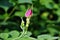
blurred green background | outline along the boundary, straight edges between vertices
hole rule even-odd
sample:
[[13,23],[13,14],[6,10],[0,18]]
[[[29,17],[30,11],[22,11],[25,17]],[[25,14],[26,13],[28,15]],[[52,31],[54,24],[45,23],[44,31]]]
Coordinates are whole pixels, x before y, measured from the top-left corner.
[[[31,17],[30,24],[29,24],[29,28],[28,29],[29,32],[31,32],[32,34],[31,37],[37,38],[38,35],[49,34],[53,36],[60,36],[60,1],[59,0],[0,0],[0,33],[10,33],[10,32],[15,30],[15,31],[18,31],[16,32],[18,36],[18,32],[21,32],[23,30],[19,27],[21,23],[21,17],[23,17],[23,19],[26,25],[26,17],[25,17],[25,13],[27,9],[32,6],[33,3],[33,16]],[[13,11],[13,9],[15,10]],[[8,18],[7,20],[6,18]],[[10,37],[11,35],[9,36]],[[14,8],[15,8],[15,9]],[[16,34],[15,34],[16,35]]]

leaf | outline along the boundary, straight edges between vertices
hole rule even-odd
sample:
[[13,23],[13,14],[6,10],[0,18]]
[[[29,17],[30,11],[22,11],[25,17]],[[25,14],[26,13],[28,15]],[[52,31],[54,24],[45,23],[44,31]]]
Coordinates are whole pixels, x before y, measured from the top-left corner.
[[0,38],[7,39],[9,35],[8,33],[0,33]]
[[54,4],[54,8],[58,9],[60,7],[56,4]]
[[37,39],[30,37],[23,37],[19,39],[16,40],[37,40]]
[[47,18],[49,14],[48,12],[44,12],[41,16],[42,19],[47,20]]
[[32,35],[32,33],[28,31],[26,35],[25,33],[25,36],[29,36],[28,37]]
[[15,15],[20,17],[24,17],[25,15],[25,13],[23,12],[16,12]]
[[60,15],[60,10],[59,8],[56,12],[59,17]]
[[5,40],[14,40],[14,38],[8,38]]
[[20,6],[20,10],[24,12],[25,11],[26,11],[25,5],[20,5],[19,8]]
[[59,40],[60,40],[60,38],[58,39]]
[[[48,8],[53,8],[53,1],[51,0],[40,0],[40,2],[41,4],[46,6]],[[51,4],[50,5],[50,3],[51,3]]]
[[51,0],[40,0],[40,3],[45,5],[46,4],[50,3],[51,2],[53,1]]
[[24,17],[25,15],[26,9],[24,5],[20,5],[22,6],[18,6],[20,7],[20,11],[16,12],[15,15],[20,17]]
[[8,7],[12,6],[14,4],[9,3],[9,0],[1,0],[0,3],[0,7],[4,8],[7,12]]
[[17,2],[19,4],[22,3],[28,3],[32,4],[32,0],[9,0],[10,3],[13,3],[14,6]]
[[15,38],[19,36],[19,32],[15,30],[13,32],[12,30],[9,34],[13,37],[11,38]]
[[42,34],[44,35],[39,35],[38,38],[38,40],[46,40],[44,39],[48,40],[52,40],[52,36],[47,34]]
[[13,4],[14,6],[18,0],[9,0],[9,2]]
[[31,5],[32,1],[33,0],[18,0],[18,3],[30,3]]
[[[58,33],[58,31],[56,29],[52,28],[48,28],[48,29],[52,36],[53,35],[56,33]],[[52,30],[52,31],[51,32],[51,30]]]
[[36,12],[38,12],[38,9],[34,7],[33,11]]

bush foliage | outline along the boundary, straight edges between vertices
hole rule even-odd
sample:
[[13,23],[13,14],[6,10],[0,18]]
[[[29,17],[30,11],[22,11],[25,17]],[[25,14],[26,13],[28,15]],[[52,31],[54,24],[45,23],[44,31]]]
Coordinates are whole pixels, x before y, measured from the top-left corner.
[[[60,1],[58,0],[0,0],[0,40],[60,40]],[[33,15],[30,19],[30,23],[28,29],[26,33],[23,32],[27,30],[25,30],[26,27],[25,26],[27,22],[26,20],[27,18],[26,19],[25,14],[28,8],[32,7],[30,6],[34,6],[32,8]],[[22,22],[22,18],[23,20],[25,22]]]

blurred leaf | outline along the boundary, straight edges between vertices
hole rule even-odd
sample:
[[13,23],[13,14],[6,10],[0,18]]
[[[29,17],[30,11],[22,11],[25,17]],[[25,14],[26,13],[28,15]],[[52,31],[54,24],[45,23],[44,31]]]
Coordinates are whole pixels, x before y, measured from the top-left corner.
[[46,4],[50,3],[51,2],[53,1],[51,0],[40,0],[40,3],[45,5]]
[[18,3],[28,3],[32,4],[32,0],[18,0]]
[[5,40],[14,40],[14,38],[8,38]]
[[29,36],[28,37],[32,35],[32,33],[28,31],[26,35],[25,33],[25,36]]
[[47,20],[47,17],[49,13],[48,12],[44,12],[41,16],[42,19]]
[[60,17],[60,10],[59,8],[56,12],[59,17]]
[[20,10],[24,12],[25,11],[26,11],[25,5],[20,5]]
[[53,5],[48,3],[44,5],[46,6],[46,7],[50,9],[54,8],[53,7]]
[[52,40],[52,36],[47,34],[42,34],[44,35],[39,35],[38,38],[38,40],[46,40],[44,39],[48,40]]
[[17,2],[19,4],[22,3],[28,3],[32,4],[32,0],[9,0],[10,3],[13,3],[14,6]]
[[0,38],[7,39],[9,35],[8,33],[0,33]]
[[38,12],[38,9],[34,7],[33,12],[36,13]]
[[13,37],[11,38],[15,38],[19,36],[19,32],[17,31],[11,31],[9,34]]
[[40,34],[38,30],[35,30],[34,32],[35,36],[39,35]]
[[25,15],[25,13],[23,12],[16,12],[15,15],[20,17],[24,17]]
[[60,40],[60,38],[58,39],[59,40]]
[[18,6],[20,7],[20,11],[16,12],[15,15],[20,17],[24,17],[25,15],[26,9],[24,5],[20,5],[22,6]]
[[14,5],[16,5],[16,4],[18,0],[10,0],[8,1]]
[[[53,35],[56,33],[58,33],[58,31],[56,29],[52,28],[48,28],[48,29],[52,36]],[[51,30],[52,30],[52,31],[51,32]]]
[[16,40],[37,40],[35,38],[29,37],[23,37],[19,39]]
[[56,4],[54,4],[54,8],[57,9],[60,7]]
[[4,33],[8,33],[9,31],[9,29],[5,29],[4,32]]

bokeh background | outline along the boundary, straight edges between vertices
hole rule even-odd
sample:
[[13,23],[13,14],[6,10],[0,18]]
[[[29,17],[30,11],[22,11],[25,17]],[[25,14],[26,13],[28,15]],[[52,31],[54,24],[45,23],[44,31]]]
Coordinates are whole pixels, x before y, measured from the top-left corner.
[[[32,10],[33,11],[33,16],[31,17],[31,19],[30,19],[30,24],[29,24],[29,27],[28,30],[30,32],[32,33],[31,37],[37,38],[38,35],[49,34],[54,36],[60,36],[60,1],[59,0],[0,0],[0,33],[10,33],[12,30],[14,34],[14,30],[17,31],[16,33],[17,33],[18,36],[18,32],[21,32],[23,30],[20,28],[20,24],[21,24],[21,17],[22,17],[26,25],[26,17],[25,17],[25,13],[27,9],[32,6],[33,3],[33,10]],[[11,37],[11,35],[8,36]],[[13,9],[15,10],[13,11]],[[14,8],[15,8],[15,9]],[[11,33],[12,34],[12,33]],[[15,34],[16,35],[16,34]]]

